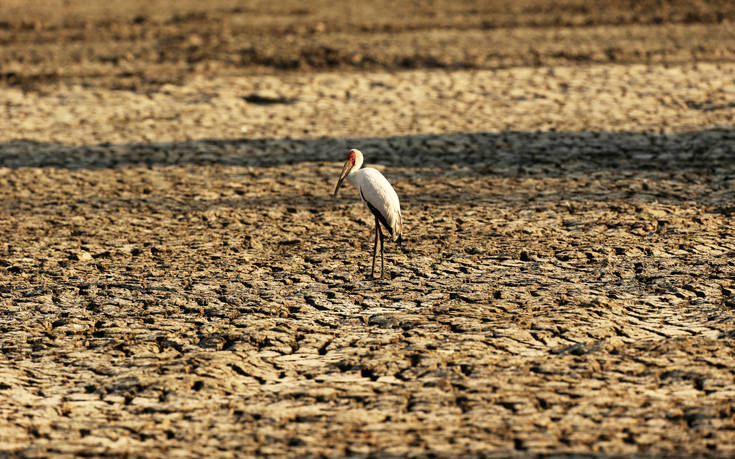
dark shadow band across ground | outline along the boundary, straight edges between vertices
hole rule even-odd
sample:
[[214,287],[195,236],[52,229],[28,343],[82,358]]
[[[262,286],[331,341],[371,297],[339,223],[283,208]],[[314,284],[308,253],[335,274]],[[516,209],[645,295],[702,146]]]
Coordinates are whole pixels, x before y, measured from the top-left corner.
[[[248,167],[274,167],[305,162],[341,161],[348,148],[360,148],[366,156],[366,162],[390,167],[413,168],[471,168],[471,174],[500,176],[532,174],[537,171],[549,176],[564,176],[580,171],[587,173],[596,170],[675,171],[683,169],[715,172],[719,168],[730,169],[735,161],[735,130],[727,127],[682,133],[662,134],[626,132],[521,132],[517,131],[434,134],[372,138],[333,138],[327,137],[300,139],[206,139],[173,143],[136,143],[130,144],[68,145],[21,140],[0,144],[0,167],[17,168],[28,167],[78,169],[95,169],[142,166],[194,165],[217,164]],[[574,167],[583,162],[585,167]]]

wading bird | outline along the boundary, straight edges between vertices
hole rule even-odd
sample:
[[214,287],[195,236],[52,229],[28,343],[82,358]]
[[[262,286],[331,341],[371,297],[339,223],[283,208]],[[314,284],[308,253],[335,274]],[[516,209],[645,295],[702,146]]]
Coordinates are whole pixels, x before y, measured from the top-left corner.
[[357,187],[361,197],[375,218],[375,241],[371,273],[371,277],[374,277],[375,264],[378,244],[380,241],[381,269],[381,277],[383,277],[383,235],[380,224],[388,231],[394,241],[402,239],[402,218],[398,196],[386,178],[377,170],[373,168],[361,168],[363,164],[363,155],[359,150],[351,148],[333,193],[336,198],[339,189],[345,178]]

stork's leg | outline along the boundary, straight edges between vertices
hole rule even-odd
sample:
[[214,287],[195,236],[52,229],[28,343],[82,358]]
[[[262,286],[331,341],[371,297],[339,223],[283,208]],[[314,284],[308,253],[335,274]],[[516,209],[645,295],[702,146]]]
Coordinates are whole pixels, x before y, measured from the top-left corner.
[[383,255],[384,241],[384,236],[381,229],[380,230],[380,226],[378,232],[379,232],[380,244],[381,265],[381,272],[380,277],[383,278],[384,272],[384,259]]
[[[379,235],[379,231],[380,231],[378,218],[376,215],[375,220],[375,229],[376,227],[375,234],[375,241],[373,255],[371,274],[371,278],[374,277],[375,262],[376,260],[377,250]],[[382,257],[382,253],[381,251],[381,255]]]

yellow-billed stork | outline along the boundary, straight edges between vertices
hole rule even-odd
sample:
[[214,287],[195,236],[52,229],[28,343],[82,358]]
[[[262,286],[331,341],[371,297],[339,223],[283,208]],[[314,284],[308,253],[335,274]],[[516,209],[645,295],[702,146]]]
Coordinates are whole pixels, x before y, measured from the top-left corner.
[[348,156],[334,191],[335,198],[339,189],[345,178],[357,187],[361,197],[375,218],[375,241],[371,273],[373,278],[378,244],[380,240],[381,268],[381,277],[383,277],[383,234],[381,230],[381,224],[389,233],[394,241],[402,239],[402,219],[399,199],[395,191],[386,178],[377,170],[373,168],[362,168],[363,162],[363,155],[358,149],[352,149],[348,152]]

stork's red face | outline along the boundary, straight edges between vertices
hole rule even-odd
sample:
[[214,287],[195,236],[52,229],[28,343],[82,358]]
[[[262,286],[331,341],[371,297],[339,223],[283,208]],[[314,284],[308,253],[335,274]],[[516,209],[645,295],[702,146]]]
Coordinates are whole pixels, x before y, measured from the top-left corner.
[[336,197],[340,186],[345,178],[349,173],[355,165],[357,160],[357,154],[354,149],[349,151],[348,156],[335,188],[333,195]]

